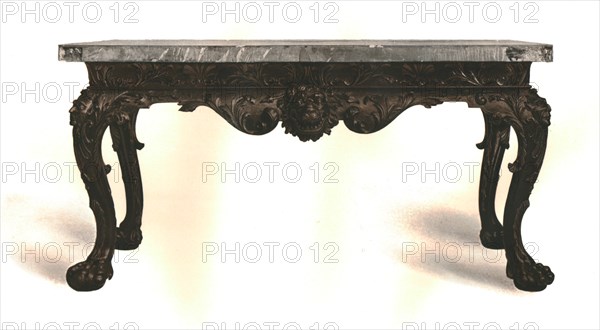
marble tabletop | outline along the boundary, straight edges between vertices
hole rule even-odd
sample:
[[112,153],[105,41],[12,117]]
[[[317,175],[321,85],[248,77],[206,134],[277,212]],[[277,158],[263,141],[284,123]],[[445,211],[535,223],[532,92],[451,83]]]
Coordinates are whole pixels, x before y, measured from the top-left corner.
[[174,63],[249,63],[272,62],[552,62],[553,54],[553,46],[549,44],[507,40],[110,40],[106,41],[74,43],[59,45],[59,60],[74,62],[151,62]]

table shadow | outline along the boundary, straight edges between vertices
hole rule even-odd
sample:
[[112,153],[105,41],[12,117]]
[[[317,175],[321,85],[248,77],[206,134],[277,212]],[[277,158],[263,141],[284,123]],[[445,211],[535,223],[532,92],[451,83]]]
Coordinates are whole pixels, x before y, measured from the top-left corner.
[[[26,270],[56,283],[66,283],[66,270],[73,264],[85,260],[83,253],[84,247],[89,252],[95,239],[95,226],[91,212],[88,216],[91,221],[82,221],[82,215],[74,211],[37,206],[33,201],[14,199],[8,199],[11,208],[15,210],[30,210],[26,212],[11,214],[9,223],[4,222],[3,226],[10,226],[15,235],[12,243],[17,250],[15,254],[6,255],[7,260],[11,260]],[[44,237],[44,239],[36,239],[35,237]],[[41,236],[36,233],[44,233]]]
[[515,293],[519,292],[505,273],[506,261],[504,250],[491,250],[482,246],[479,240],[480,222],[478,216],[469,215],[449,208],[438,208],[436,209],[422,209],[394,219],[394,224],[404,231],[404,237],[411,237],[411,242],[401,242],[399,250],[396,254],[401,262],[420,272],[425,272],[440,277],[458,279],[465,282],[490,287],[504,291]]

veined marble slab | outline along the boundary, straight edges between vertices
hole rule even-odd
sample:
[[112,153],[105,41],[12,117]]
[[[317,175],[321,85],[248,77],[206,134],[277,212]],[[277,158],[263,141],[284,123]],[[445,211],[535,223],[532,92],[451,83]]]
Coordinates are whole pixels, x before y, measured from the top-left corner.
[[175,63],[243,63],[272,62],[517,62],[552,62],[553,54],[552,45],[548,44],[506,40],[110,40],[108,41],[88,42],[59,45],[59,60],[75,62],[152,62]]

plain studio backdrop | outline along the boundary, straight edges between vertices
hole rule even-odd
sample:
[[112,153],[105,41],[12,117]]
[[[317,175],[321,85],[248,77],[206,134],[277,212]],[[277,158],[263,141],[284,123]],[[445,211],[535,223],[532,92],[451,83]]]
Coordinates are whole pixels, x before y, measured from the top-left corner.
[[[202,329],[307,329],[432,329],[507,328],[516,329],[599,328],[598,163],[599,4],[595,1],[486,2],[400,1],[226,1],[1,1],[1,98],[1,324],[6,329],[106,328],[121,329],[189,328]],[[79,293],[69,289],[64,276],[69,265],[84,260],[95,237],[95,224],[73,154],[68,109],[88,80],[85,64],[58,62],[58,44],[111,39],[511,39],[554,44],[554,63],[533,63],[530,79],[553,108],[547,154],[523,224],[523,235],[530,254],[553,269],[557,280],[542,293],[519,292],[505,275],[505,255],[479,245],[478,182],[482,152],[474,146],[484,137],[482,113],[461,103],[448,103],[429,109],[418,106],[408,110],[382,131],[369,135],[352,134],[342,123],[316,143],[302,143],[279,127],[263,137],[241,134],[211,110],[202,106],[193,113],[179,113],[176,104],[159,104],[139,111],[138,138],[147,145],[139,154],[144,188],[143,243],[137,251],[118,251],[113,262],[115,275],[99,292]],[[510,178],[506,165],[516,157],[516,140],[513,134],[502,167],[496,205],[501,216]],[[124,215],[124,190],[118,169],[109,176],[119,219]],[[118,164],[108,134],[104,142],[105,163]]]

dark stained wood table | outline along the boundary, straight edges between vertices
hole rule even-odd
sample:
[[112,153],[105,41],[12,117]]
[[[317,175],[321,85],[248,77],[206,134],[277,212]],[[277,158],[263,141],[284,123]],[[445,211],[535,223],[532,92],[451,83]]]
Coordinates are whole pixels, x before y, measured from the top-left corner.
[[[111,260],[115,249],[135,249],[142,241],[141,225],[143,202],[143,192],[137,153],[144,145],[137,140],[135,128],[138,110],[160,102],[178,102],[181,111],[192,111],[200,105],[209,106],[234,127],[245,133],[259,135],[272,131],[280,121],[286,132],[304,141],[316,141],[342,121],[348,129],[358,133],[373,133],[385,127],[407,108],[416,105],[429,107],[446,102],[466,102],[468,106],[482,109],[486,134],[477,147],[484,150],[479,190],[480,238],[485,248],[505,249],[507,261],[506,274],[520,290],[541,291],[554,281],[554,275],[550,268],[533,260],[524,247],[521,235],[521,223],[544,158],[550,121],[550,106],[529,84],[531,62],[552,62],[553,45],[517,41],[477,40],[133,40],[115,40],[59,45],[59,60],[86,63],[90,86],[83,91],[70,110],[75,155],[96,221],[97,235],[94,247],[87,259],[69,268],[66,276],[69,286],[78,291],[98,290],[114,275]],[[107,175],[111,168],[103,162],[101,151],[102,137],[108,127],[122,171],[126,194],[126,216],[118,227]],[[512,127],[518,139],[518,153],[515,161],[509,165],[512,176],[502,224],[498,220],[494,205],[501,163]]]

